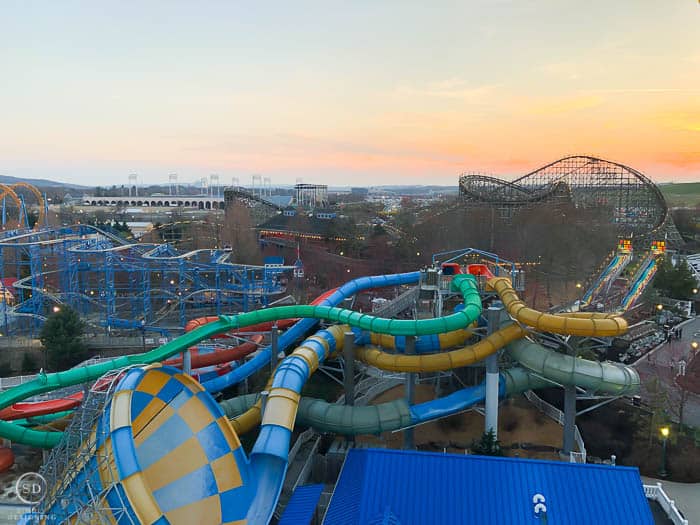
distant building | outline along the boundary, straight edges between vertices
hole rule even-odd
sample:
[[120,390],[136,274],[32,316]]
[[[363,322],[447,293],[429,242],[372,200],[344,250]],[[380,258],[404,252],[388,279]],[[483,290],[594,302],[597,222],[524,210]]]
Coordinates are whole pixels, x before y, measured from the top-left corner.
[[351,194],[353,195],[365,197],[369,195],[369,190],[368,188],[360,187],[354,187],[352,188],[351,189]]

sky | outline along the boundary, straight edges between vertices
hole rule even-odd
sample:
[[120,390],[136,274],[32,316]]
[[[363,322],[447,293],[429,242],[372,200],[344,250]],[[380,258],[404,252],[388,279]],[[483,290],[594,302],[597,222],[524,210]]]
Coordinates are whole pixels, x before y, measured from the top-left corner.
[[249,185],[253,172],[271,178],[273,185],[302,182],[338,185],[418,184],[456,184],[460,172],[477,172],[503,176],[521,175],[569,154],[588,154],[630,165],[656,181],[700,181],[700,3],[696,0],[493,0],[433,1],[387,0],[260,2],[187,0],[109,1],[3,0],[0,4],[0,174],[51,179],[87,185],[128,184],[128,173],[137,173],[142,183],[167,183],[170,172],[186,183],[215,172],[226,185],[235,177]]

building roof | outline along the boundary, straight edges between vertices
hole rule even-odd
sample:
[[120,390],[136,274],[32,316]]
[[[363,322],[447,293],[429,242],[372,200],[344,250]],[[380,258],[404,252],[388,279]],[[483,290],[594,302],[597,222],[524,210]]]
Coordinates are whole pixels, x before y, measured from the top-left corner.
[[277,525],[309,525],[312,519],[324,486],[323,484],[310,485],[300,486],[295,490],[286,506],[283,514]]
[[387,523],[394,525],[454,524],[472,525],[490,523],[504,525],[539,524],[532,498],[538,494],[544,495],[548,523],[560,525],[597,525],[603,523],[614,523],[618,525],[653,525],[654,521],[644,493],[641,479],[637,468],[578,464],[562,462],[377,449],[352,449],[348,454],[324,521],[328,525],[374,524]]
[[271,196],[263,197],[263,200],[269,201],[277,206],[282,207],[289,206],[292,200],[292,195],[273,195]]
[[334,236],[335,220],[321,219],[317,217],[315,211],[310,217],[308,212],[303,211],[293,216],[287,216],[283,214],[279,214],[274,216],[265,222],[257,226],[258,231],[275,231],[294,232],[304,234],[314,234],[323,237]]

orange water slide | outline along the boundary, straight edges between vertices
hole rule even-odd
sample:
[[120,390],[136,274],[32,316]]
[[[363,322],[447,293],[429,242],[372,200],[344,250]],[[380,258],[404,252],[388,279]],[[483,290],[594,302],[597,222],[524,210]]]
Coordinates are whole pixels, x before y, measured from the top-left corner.
[[50,400],[37,402],[18,402],[0,411],[0,419],[7,421],[45,415],[72,409],[76,407],[81,403],[83,396],[83,392],[78,392],[64,398]]

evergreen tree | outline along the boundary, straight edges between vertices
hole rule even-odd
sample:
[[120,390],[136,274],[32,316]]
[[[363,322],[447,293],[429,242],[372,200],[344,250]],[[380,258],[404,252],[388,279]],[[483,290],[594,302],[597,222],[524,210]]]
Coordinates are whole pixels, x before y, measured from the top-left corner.
[[493,429],[489,429],[489,431],[484,433],[479,441],[474,441],[471,446],[471,449],[474,454],[492,456],[502,456],[503,454],[499,440],[497,440],[495,433]]
[[26,352],[23,356],[21,366],[21,374],[29,374],[34,373],[38,370],[38,366],[36,361],[33,356]]
[[45,349],[48,369],[56,371],[68,368],[84,360],[87,354],[87,349],[82,339],[85,325],[76,311],[64,304],[59,310],[48,317],[43,326],[39,338]]
[[698,286],[693,274],[685,259],[681,259],[675,267],[671,263],[670,258],[666,257],[659,260],[654,282],[654,287],[659,290],[661,294],[671,298],[685,300],[690,299],[693,295],[692,290]]

